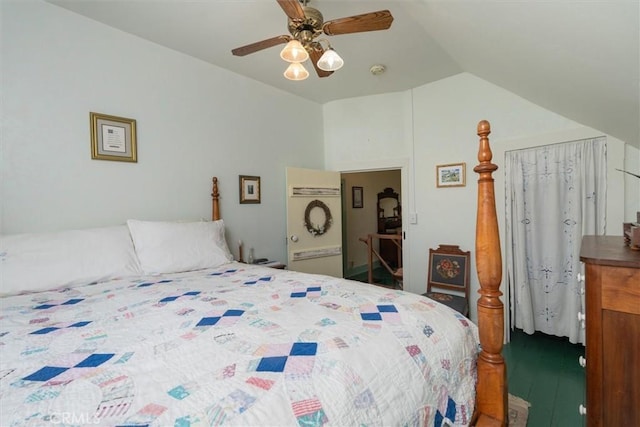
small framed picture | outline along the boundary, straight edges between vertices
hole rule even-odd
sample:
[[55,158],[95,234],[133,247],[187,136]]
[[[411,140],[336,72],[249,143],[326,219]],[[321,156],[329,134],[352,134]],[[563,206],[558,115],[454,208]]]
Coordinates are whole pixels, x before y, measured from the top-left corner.
[[131,162],[137,162],[136,121],[132,119],[91,112],[90,113],[91,145],[92,153],[92,159]]
[[240,204],[257,204],[261,203],[260,177],[256,176],[252,176],[240,175],[239,178]]
[[352,207],[355,208],[363,208],[363,187],[357,186],[353,186],[352,189]]
[[458,187],[466,185],[466,163],[456,163],[454,164],[438,165],[436,169],[437,179],[437,187]]

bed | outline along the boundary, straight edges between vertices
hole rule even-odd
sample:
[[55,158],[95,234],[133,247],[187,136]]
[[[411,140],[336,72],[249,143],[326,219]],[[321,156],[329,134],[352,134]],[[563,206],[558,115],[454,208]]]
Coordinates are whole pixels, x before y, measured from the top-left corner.
[[505,365],[501,356],[503,311],[499,290],[501,270],[494,197],[488,121],[478,124],[480,139],[476,262],[482,291],[478,304],[478,325],[443,305],[418,295],[327,276],[300,273],[235,262],[227,246],[220,211],[217,178],[213,178],[212,221],[172,222],[131,220],[121,226],[34,235],[3,236],[0,252],[3,296],[0,301],[0,426],[86,425],[123,426],[171,426],[234,425],[246,426],[323,425],[504,425],[506,409]]

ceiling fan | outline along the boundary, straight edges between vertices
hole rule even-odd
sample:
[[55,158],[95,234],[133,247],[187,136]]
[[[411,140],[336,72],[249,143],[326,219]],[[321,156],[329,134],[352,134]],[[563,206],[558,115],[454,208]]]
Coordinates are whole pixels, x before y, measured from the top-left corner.
[[[304,80],[309,74],[301,63],[310,58],[319,77],[327,77],[343,65],[343,60],[335,52],[327,40],[317,38],[324,34],[328,36],[361,32],[384,30],[389,29],[394,18],[388,10],[384,10],[346,17],[332,20],[325,22],[320,11],[307,5],[308,0],[276,0],[288,18],[288,30],[291,35],[281,35],[233,49],[232,54],[238,56],[243,56],[281,44],[287,44],[279,56],[290,64],[284,74],[290,80]],[[326,42],[326,48],[322,46],[321,42]]]

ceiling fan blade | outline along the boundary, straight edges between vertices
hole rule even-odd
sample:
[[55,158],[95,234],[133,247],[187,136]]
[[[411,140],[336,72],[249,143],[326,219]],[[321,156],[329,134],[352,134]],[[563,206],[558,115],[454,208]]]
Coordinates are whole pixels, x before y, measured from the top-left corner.
[[299,0],[277,0],[278,3],[284,11],[287,16],[293,20],[303,20],[305,17],[303,9],[300,4]]
[[374,12],[337,19],[324,23],[323,28],[324,33],[328,35],[335,35],[382,30],[388,29],[391,25],[393,17],[388,9]]
[[281,35],[275,37],[257,42],[244,46],[236,48],[231,51],[233,55],[238,56],[243,56],[265,49],[281,44],[284,44],[291,40],[291,37],[286,35]]
[[323,48],[318,43],[314,43],[311,48],[309,52],[310,58],[318,76],[322,78],[323,77],[327,77],[334,73],[332,71],[328,71],[322,70],[318,68],[317,63],[320,58],[324,52]]

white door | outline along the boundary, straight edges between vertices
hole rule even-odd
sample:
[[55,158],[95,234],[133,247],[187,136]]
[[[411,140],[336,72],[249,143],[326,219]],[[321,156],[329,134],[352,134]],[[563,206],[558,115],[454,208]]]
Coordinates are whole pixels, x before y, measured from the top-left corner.
[[296,168],[286,168],[287,211],[287,235],[288,269],[296,271],[329,275],[336,277],[342,277],[342,225],[340,183],[340,173],[326,171]]

